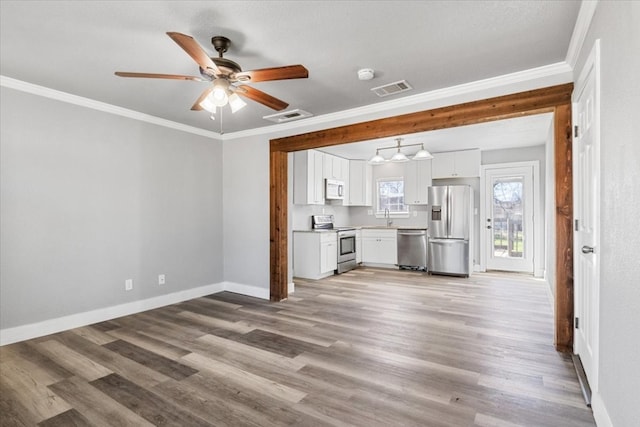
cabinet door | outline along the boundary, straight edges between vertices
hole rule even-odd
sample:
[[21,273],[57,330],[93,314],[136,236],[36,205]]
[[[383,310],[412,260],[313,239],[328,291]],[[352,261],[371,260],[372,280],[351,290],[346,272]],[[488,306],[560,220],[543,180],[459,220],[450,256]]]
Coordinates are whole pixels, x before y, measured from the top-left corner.
[[362,263],[362,242],[361,233],[358,229],[356,232],[356,262],[358,263]]
[[428,187],[431,186],[432,181],[431,172],[432,174],[431,160],[423,160],[419,161],[413,161],[405,163],[405,175],[404,179],[405,197],[405,204],[414,205],[424,205],[428,204]]
[[362,263],[385,264],[389,264],[393,265],[397,264],[397,246],[396,239],[385,237],[362,237]]
[[454,172],[456,177],[480,177],[480,167],[481,159],[480,150],[466,150],[464,151],[455,152],[455,162],[454,166],[455,168]]
[[321,264],[320,272],[321,274],[329,272],[335,270],[337,267],[337,244],[334,242],[327,242],[321,244],[321,259],[320,266]]
[[448,178],[454,176],[454,152],[448,152],[444,153],[433,153],[434,158],[432,160],[432,176],[434,179],[441,178]]
[[324,195],[323,163],[323,153],[314,150],[310,150],[313,154],[312,153],[313,161],[313,170],[310,175],[310,179],[312,183],[312,204],[325,204]]
[[322,158],[322,153],[312,150],[307,150],[294,153],[294,186],[294,203],[307,205],[316,204],[324,204],[324,182],[322,178],[323,169]]
[[372,188],[372,168],[366,161],[358,160],[348,161],[349,175],[348,185],[349,193],[348,205],[359,206],[371,206],[372,202],[371,203],[372,198],[371,194]]

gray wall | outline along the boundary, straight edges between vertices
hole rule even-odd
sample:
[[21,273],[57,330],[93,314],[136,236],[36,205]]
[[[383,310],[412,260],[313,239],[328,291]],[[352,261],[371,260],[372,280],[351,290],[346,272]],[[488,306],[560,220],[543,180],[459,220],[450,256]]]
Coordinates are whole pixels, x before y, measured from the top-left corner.
[[601,220],[601,238],[600,307],[600,335],[599,392],[614,426],[636,426],[640,417],[638,394],[640,387],[640,370],[638,366],[640,338],[640,239],[638,232],[638,218],[640,210],[640,148],[638,118],[640,110],[640,24],[640,2],[634,1],[598,2],[596,12],[575,68],[577,77],[596,39],[601,39]]
[[224,221],[224,251],[225,281],[269,290],[270,270],[269,244],[270,240],[269,217],[270,190],[269,183],[269,138],[262,136],[256,136],[224,142],[223,158],[224,170],[224,194],[222,202]]
[[[1,92],[1,118],[0,175],[1,191],[0,324],[3,329],[139,300],[223,281],[222,222],[222,144],[210,139],[2,87]],[[125,293],[124,280],[134,278],[134,290]],[[157,283],[159,273],[166,274],[167,284],[161,287]]]

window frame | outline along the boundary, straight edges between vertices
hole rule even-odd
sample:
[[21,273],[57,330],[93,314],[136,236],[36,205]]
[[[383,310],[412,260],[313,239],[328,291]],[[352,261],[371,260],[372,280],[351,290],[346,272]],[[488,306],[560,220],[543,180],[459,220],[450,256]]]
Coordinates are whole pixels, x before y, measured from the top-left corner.
[[389,212],[389,218],[410,218],[410,210],[409,205],[405,203],[404,199],[405,195],[405,191],[404,187],[405,183],[405,180],[403,176],[398,177],[380,177],[376,179],[375,192],[375,218],[385,218],[385,211],[383,208],[381,211],[380,200],[380,184],[384,182],[402,182],[403,186],[403,191],[402,196],[403,200],[402,204],[406,210],[400,211]]

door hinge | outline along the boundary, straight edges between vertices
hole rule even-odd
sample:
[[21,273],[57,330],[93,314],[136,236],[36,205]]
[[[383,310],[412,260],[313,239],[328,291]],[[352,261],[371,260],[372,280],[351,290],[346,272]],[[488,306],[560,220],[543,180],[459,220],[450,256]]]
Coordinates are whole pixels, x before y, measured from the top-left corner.
[[576,124],[574,127],[574,137],[578,137],[579,132],[579,128]]
[[575,317],[575,329],[579,329],[579,318],[577,317]]
[[577,219],[574,220],[575,226],[575,231],[579,231],[579,220]]

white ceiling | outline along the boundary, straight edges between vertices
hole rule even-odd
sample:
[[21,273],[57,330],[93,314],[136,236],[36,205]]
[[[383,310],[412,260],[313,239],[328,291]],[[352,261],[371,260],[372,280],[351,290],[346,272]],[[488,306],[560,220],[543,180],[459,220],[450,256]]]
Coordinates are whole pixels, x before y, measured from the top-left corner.
[[[301,109],[320,116],[564,61],[580,5],[577,1],[132,1],[1,1],[0,6],[0,73],[4,76],[211,131],[228,133],[274,125],[261,117],[276,112],[255,102],[233,115],[225,108],[222,120],[211,121],[206,112],[194,112],[189,109],[208,83],[176,80],[128,79],[114,76],[114,71],[128,71],[198,75],[198,65],[164,33],[174,31],[191,35],[212,56],[216,55],[209,41],[213,35],[226,35],[233,43],[226,57],[239,63],[246,70],[302,63],[309,71],[309,79],[253,83],[254,87],[290,103],[288,110]],[[438,132],[407,138],[406,144],[421,137],[433,152],[454,148],[542,143],[549,126],[548,115]],[[406,79],[415,90],[379,99],[370,88]],[[358,81],[356,71],[364,67],[375,69],[376,77],[369,81]],[[351,156],[365,156],[355,150]]]

